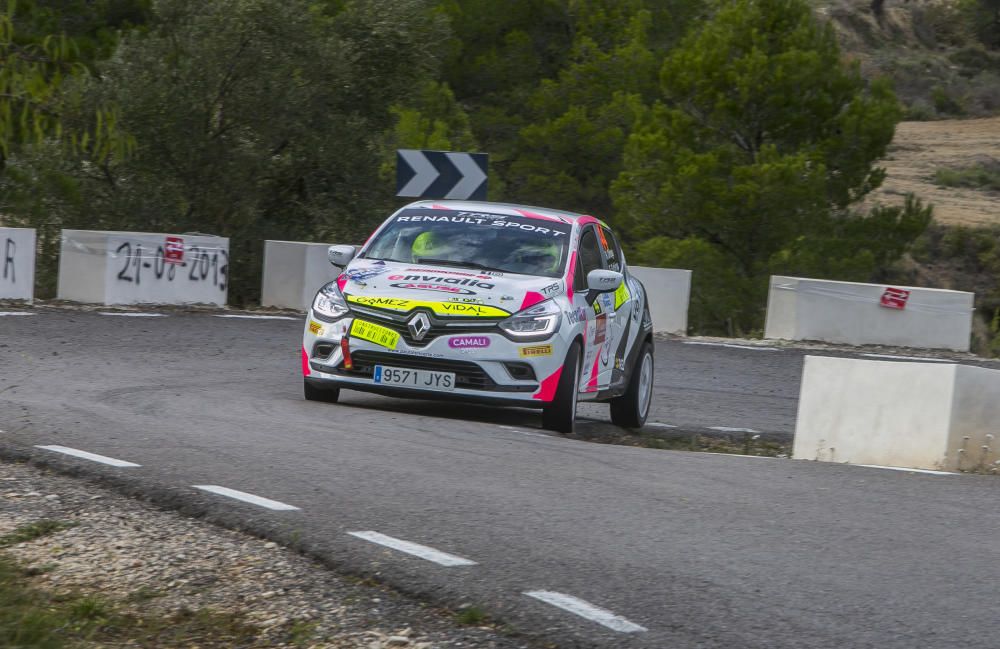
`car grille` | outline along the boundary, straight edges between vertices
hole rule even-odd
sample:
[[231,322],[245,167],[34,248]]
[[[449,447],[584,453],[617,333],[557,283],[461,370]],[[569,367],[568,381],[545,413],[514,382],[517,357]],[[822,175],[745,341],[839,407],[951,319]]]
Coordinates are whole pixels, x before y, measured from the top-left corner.
[[507,386],[500,386],[477,364],[473,362],[370,351],[351,352],[352,368],[347,370],[341,366],[337,371],[344,375],[370,378],[374,375],[374,365],[385,365],[398,368],[437,371],[455,373],[455,387],[464,389],[521,392],[530,392],[537,389],[537,385]]
[[425,310],[421,309],[428,317],[431,327],[420,342],[414,339],[406,323],[417,310],[405,314],[395,313],[383,313],[367,308],[362,309],[352,305],[352,310],[363,319],[391,329],[400,334],[409,347],[422,348],[440,336],[450,336],[476,334],[480,335],[499,332],[496,325],[502,318],[452,318],[442,319]]

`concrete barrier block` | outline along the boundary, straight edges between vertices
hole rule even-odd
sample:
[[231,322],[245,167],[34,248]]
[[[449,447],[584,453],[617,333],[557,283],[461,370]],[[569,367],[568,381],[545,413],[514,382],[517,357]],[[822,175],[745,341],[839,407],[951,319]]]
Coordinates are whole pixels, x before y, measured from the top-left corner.
[[27,228],[14,228],[0,227],[0,300],[14,300],[32,302],[34,293],[34,282],[36,255],[36,230]]
[[635,266],[629,266],[629,271],[642,282],[648,296],[650,313],[652,319],[654,332],[686,335],[688,319],[692,271],[680,269],[669,269]]
[[225,306],[229,281],[229,242],[227,238],[204,235],[183,235],[105,231],[63,230],[59,268],[58,299],[109,305],[145,304],[205,304]]
[[880,361],[808,356],[805,360],[793,449],[793,458],[835,462],[939,470],[966,470],[990,465],[1000,459],[1000,371],[953,364]]
[[279,241],[267,240],[265,244],[261,302],[261,306],[266,306],[304,310],[310,305],[317,291],[325,284],[336,279],[340,270],[331,265],[327,256],[327,250],[331,244]]
[[[885,285],[818,280],[774,275],[771,280],[765,329],[765,338],[795,340],[810,340],[857,345],[874,344],[920,348],[936,348],[969,351],[972,324],[974,293],[915,287],[889,287]],[[888,308],[882,304],[887,289],[898,289],[909,293],[901,308]]]

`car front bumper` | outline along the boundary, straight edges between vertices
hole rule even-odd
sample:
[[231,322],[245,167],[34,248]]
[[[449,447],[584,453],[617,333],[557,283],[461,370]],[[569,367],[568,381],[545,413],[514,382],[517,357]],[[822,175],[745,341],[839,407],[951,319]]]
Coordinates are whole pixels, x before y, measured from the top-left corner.
[[[348,317],[333,323],[321,322],[310,314],[303,338],[303,373],[307,381],[318,386],[334,386],[409,398],[455,399],[536,407],[541,407],[551,402],[566,353],[565,345],[557,335],[543,342],[517,343],[492,330],[476,334],[475,338],[489,340],[483,347],[456,349],[452,347],[457,339],[468,339],[470,335],[440,335],[421,347],[412,346],[401,337],[392,349],[370,341],[348,336],[353,318]],[[455,374],[455,387],[449,390],[377,384],[373,377],[375,365],[387,367],[445,372]],[[344,337],[350,363],[345,363]]]

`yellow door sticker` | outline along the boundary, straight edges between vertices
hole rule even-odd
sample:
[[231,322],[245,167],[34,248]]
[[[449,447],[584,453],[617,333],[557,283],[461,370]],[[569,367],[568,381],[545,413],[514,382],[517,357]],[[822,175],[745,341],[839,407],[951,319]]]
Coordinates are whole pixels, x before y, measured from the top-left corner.
[[615,308],[616,310],[629,299],[630,295],[626,285],[626,281],[623,281],[619,287],[615,292]]
[[521,357],[534,357],[551,355],[553,351],[552,345],[535,345],[537,346],[524,347],[520,348],[519,352]]
[[398,344],[400,334],[386,327],[361,320],[355,319],[352,324],[350,332],[351,336],[369,341],[389,349],[395,349]]
[[407,312],[419,307],[427,308],[437,315],[475,317],[505,317],[511,314],[507,311],[489,305],[454,302],[441,302],[425,301],[401,298],[347,295],[346,299],[350,302],[361,305],[403,312]]

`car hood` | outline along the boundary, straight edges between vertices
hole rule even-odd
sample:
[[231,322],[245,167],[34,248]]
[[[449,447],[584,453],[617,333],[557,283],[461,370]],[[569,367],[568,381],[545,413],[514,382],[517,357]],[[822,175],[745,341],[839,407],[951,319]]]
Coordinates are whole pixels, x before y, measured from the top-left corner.
[[422,306],[441,316],[471,317],[499,317],[522,310],[558,294],[565,289],[564,281],[559,279],[428,264],[404,263],[359,259],[350,263],[338,279],[338,285],[349,303],[404,312]]

